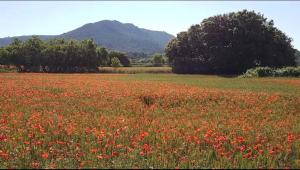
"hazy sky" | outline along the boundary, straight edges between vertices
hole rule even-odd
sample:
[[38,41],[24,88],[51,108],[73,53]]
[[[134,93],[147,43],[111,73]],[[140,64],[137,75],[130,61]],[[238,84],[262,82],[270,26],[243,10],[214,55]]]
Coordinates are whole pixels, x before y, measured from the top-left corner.
[[176,2],[164,1],[127,1],[123,2],[111,1],[104,2],[98,1],[82,2],[84,1],[64,1],[66,2],[52,1],[40,2],[36,1],[28,2],[24,1],[18,2],[8,2],[0,1],[0,37],[27,35],[54,35],[64,33],[88,23],[96,22],[104,19],[113,20],[117,20],[124,23],[132,23],[139,27],[154,30],[165,31],[174,35],[181,31],[185,31],[193,24],[200,23],[204,18],[218,14],[241,10],[245,9],[252,10],[263,13],[265,17],[274,20],[276,26],[288,35],[293,38],[293,45],[300,50],[300,1],[283,2],[277,1],[268,1],[260,2],[256,1],[242,2],[230,1],[232,2],[216,1],[210,2],[202,1]]

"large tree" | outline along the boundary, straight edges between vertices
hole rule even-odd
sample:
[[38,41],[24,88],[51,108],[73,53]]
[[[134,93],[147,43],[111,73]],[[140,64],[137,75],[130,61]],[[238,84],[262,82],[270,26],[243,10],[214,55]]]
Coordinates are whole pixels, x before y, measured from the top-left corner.
[[23,51],[22,55],[23,55],[25,60],[24,65],[24,70],[27,71],[31,71],[38,72],[40,71],[40,67],[44,61],[43,61],[44,59],[42,53],[45,47],[44,42],[36,36],[34,36],[25,42],[24,41]]
[[109,62],[110,62],[109,59],[108,53],[106,49],[103,47],[97,47],[96,51],[98,60],[99,63],[97,63],[101,66],[108,66]]
[[291,66],[295,65],[295,51],[291,44],[291,39],[275,27],[272,20],[268,21],[262,14],[252,11],[243,10],[245,11],[236,12],[210,17],[204,20],[199,24],[191,26],[188,31],[179,33],[176,38],[169,42],[165,50],[167,56],[174,72],[179,73],[205,73],[228,74],[237,74],[245,72],[248,69],[257,66],[267,66],[274,67]]
[[7,48],[0,48],[0,65],[9,65],[10,63],[9,58],[9,54],[7,50],[5,49]]
[[24,47],[24,43],[20,40],[16,38],[15,38],[11,44],[6,48],[9,54],[9,59],[12,64],[16,66],[18,71],[22,71],[23,70],[22,66],[24,66],[26,62],[25,63],[24,51],[25,53]]

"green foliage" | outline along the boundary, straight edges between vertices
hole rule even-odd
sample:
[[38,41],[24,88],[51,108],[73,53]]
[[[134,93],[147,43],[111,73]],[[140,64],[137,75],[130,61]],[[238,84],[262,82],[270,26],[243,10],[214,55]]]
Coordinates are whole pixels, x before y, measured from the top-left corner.
[[38,72],[40,71],[40,66],[45,63],[44,58],[42,51],[46,48],[44,42],[37,37],[35,36],[34,36],[31,38],[23,43],[23,52],[22,54],[24,57],[25,58],[24,63],[22,63],[24,67],[24,71],[31,72],[29,71]]
[[115,68],[119,67],[123,66],[122,65],[120,61],[117,57],[113,57],[111,60],[111,66]]
[[0,67],[0,73],[7,73],[16,72],[16,69],[15,68],[5,67]]
[[165,60],[163,55],[161,54],[154,54],[152,57],[152,62],[154,66],[161,66],[165,64]]
[[240,77],[300,77],[300,67],[287,67],[276,69],[277,68],[263,67],[256,67],[258,68],[253,68],[246,71],[247,72]]
[[8,46],[4,49],[0,49],[0,60],[1,64],[7,65],[11,64],[16,66],[17,70],[20,72],[99,72],[98,67],[101,65],[107,65],[108,61],[108,54],[105,48],[97,47],[96,43],[91,39],[80,41],[75,40],[53,39],[48,41],[44,41],[40,40],[38,36],[33,36],[33,37],[24,42],[17,39],[14,40],[13,43]]
[[24,46],[23,42],[18,39],[14,39],[12,43],[8,46],[6,48],[9,54],[9,59],[11,63],[12,64],[16,66],[18,71],[21,71],[22,69],[21,65],[25,65],[25,56],[23,56],[24,52]]
[[99,46],[96,50],[98,58],[99,64],[101,66],[108,66],[109,62],[110,62],[109,59],[108,53],[106,49],[102,47],[100,49]]
[[9,54],[7,50],[5,49],[7,48],[0,48],[0,65],[9,65],[10,63],[9,58]]
[[176,38],[170,41],[165,50],[166,54],[175,73],[191,73],[214,74],[239,74],[244,72],[248,69],[258,66],[280,67],[287,66],[295,66],[295,61],[294,50],[291,44],[291,39],[275,27],[273,21],[269,21],[262,15],[253,11],[244,10],[239,12],[220,15],[215,16],[205,19],[199,24],[191,26],[188,31],[179,33]]
[[[129,67],[131,66],[130,61],[127,55],[123,53],[119,52],[113,52],[115,51],[111,52],[108,54],[108,55],[111,60],[114,58],[118,58],[119,62],[120,60],[121,65],[125,67]],[[112,63],[111,64],[112,66]]]

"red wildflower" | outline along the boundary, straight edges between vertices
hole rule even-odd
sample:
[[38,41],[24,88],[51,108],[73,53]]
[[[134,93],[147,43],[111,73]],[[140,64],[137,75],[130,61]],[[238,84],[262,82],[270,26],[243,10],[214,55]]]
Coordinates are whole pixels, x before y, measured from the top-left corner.
[[119,153],[115,151],[113,151],[112,154],[113,158],[115,156],[119,156]]
[[290,133],[288,135],[287,141],[288,139],[288,143],[292,143],[295,138],[295,136]]
[[245,142],[245,138],[240,136],[239,135],[236,139],[238,143],[242,143]]
[[7,140],[7,136],[5,135],[0,135],[0,142],[3,141],[5,142]]
[[47,159],[49,156],[49,154],[45,152],[42,154],[42,158]]

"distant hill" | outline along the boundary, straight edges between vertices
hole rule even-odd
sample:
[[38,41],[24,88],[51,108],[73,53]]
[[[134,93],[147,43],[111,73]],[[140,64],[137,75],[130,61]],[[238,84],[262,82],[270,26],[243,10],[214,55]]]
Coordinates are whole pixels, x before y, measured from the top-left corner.
[[[165,32],[148,30],[146,29],[140,28],[132,24],[125,23],[125,24],[118,21],[103,20],[95,23],[90,23],[71,31],[64,33],[65,34],[51,36],[45,35],[41,35],[40,38],[44,40],[55,38],[64,38],[69,39],[71,38],[79,40],[90,38],[94,39],[98,45],[100,45],[112,50],[115,50],[123,52],[132,52],[145,53],[149,54],[159,52],[163,52],[165,46],[174,36]],[[10,44],[14,37],[9,37],[5,38],[0,38],[0,46],[4,46]],[[20,36],[16,38],[18,38],[22,40],[26,40],[32,36]]]

